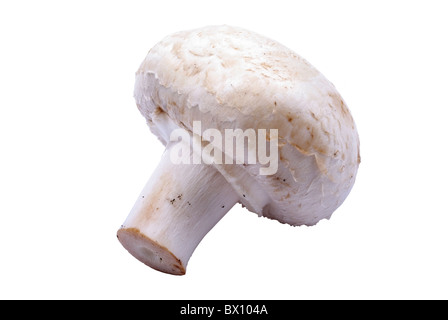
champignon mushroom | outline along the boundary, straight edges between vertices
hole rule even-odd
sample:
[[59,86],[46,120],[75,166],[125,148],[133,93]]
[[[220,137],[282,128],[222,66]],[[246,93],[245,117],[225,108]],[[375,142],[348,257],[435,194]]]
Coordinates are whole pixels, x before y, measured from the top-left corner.
[[[151,130],[167,147],[157,168],[139,196],[129,215],[117,233],[119,241],[137,259],[156,270],[177,275],[185,274],[188,261],[200,241],[229,210],[238,202],[255,214],[295,226],[316,224],[320,219],[327,218],[342,204],[353,186],[360,161],[358,136],[355,124],[346,104],[331,82],[299,55],[275,41],[244,29],[224,25],[179,32],[168,36],[152,48],[136,73],[135,94],[136,103]],[[269,174],[260,174],[268,165],[257,157],[255,163],[247,160],[256,151],[247,130],[253,130],[268,142],[254,146],[269,148],[275,155],[275,165]],[[248,150],[239,160],[234,148],[225,149],[224,144],[242,137]],[[175,156],[182,154],[187,161],[173,162]],[[184,139],[179,135],[173,140],[173,132],[184,131]],[[226,140],[225,134],[233,129],[234,136]],[[213,136],[210,132],[221,133],[224,137]],[[191,145],[193,151],[186,157]]]

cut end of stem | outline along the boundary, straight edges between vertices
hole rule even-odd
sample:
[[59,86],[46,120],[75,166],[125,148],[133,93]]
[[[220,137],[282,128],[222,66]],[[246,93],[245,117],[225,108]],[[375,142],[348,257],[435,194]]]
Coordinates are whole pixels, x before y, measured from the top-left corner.
[[179,259],[170,251],[165,247],[141,233],[139,229],[122,227],[118,230],[117,235],[119,241],[128,252],[146,265],[152,268],[165,273],[176,275],[185,275],[186,270],[180,259]]

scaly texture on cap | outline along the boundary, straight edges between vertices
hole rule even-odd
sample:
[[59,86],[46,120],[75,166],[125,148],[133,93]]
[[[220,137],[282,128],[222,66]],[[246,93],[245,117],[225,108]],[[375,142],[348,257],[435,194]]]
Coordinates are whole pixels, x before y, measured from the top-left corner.
[[299,55],[275,41],[243,29],[224,25],[207,27],[173,34],[165,38],[151,49],[136,74],[135,96],[138,107],[153,132],[166,144],[167,139],[163,132],[167,130],[159,119],[160,114],[168,116],[174,125],[192,132],[194,120],[202,121],[202,129],[215,128],[222,132],[226,129],[278,129],[279,143],[279,168],[276,174],[268,176],[258,175],[260,165],[215,165],[240,196],[240,202],[250,210],[260,215],[293,225],[313,225],[323,218],[329,218],[345,199],[353,186],[360,161],[358,135],[354,121],[345,103],[331,82]]

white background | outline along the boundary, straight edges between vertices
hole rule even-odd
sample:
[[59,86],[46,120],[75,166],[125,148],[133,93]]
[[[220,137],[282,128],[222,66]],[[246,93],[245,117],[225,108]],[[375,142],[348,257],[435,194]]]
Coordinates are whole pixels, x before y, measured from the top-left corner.
[[[399,299],[448,299],[448,292],[447,128],[448,90],[448,10],[443,1],[225,1],[1,1],[0,10],[0,299]],[[212,24],[228,24],[247,28],[277,40],[302,55],[334,83],[350,108],[360,133],[362,161],[355,186],[346,201],[331,218],[313,227],[292,227],[258,217],[238,205],[206,236],[191,258],[186,275],[182,277],[163,274],[144,266],[122,248],[115,235],[163,152],[163,147],[148,129],[133,100],[134,73],[150,48],[168,33]]]

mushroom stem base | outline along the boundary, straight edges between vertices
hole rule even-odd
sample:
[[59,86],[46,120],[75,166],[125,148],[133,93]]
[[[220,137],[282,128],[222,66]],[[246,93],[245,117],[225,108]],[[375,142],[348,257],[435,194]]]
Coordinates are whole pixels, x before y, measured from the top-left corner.
[[118,240],[133,256],[145,264],[157,270],[170,274],[181,275],[185,274],[188,261],[193,252],[202,239],[233,206],[239,199],[236,193],[226,180],[212,165],[200,164],[174,164],[170,161],[169,146],[163,156],[161,161],[139,196],[127,219],[117,233]]

